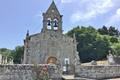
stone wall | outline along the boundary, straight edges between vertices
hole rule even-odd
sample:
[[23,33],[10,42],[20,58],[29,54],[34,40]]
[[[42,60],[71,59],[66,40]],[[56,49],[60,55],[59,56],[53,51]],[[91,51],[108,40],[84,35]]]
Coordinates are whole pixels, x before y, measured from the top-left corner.
[[94,79],[104,79],[113,78],[120,77],[120,65],[116,65],[104,66],[96,66],[98,65],[94,66],[95,65],[91,66],[83,66],[80,65],[76,66],[76,72],[75,70],[76,76],[76,77],[80,77]]
[[[62,76],[61,74],[60,67],[55,65],[39,64],[40,65],[25,64],[27,65],[23,64],[18,64],[20,65],[0,65],[0,80],[46,80],[42,78],[48,78],[52,80],[61,80],[61,76]],[[120,65],[116,65],[115,67],[115,65],[105,66],[86,66],[78,65],[77,67],[76,65],[75,71],[76,77],[86,78],[95,79],[104,79],[113,78],[120,77]]]
[[0,80],[42,80],[42,78],[48,78],[54,80],[59,80],[60,78],[60,74],[57,66],[53,65],[48,65],[44,64],[38,65],[26,64],[28,65],[20,64],[18,65],[0,65]]
[[113,57],[113,58],[115,62],[115,64],[119,64],[120,66],[120,56],[115,56],[117,57]]

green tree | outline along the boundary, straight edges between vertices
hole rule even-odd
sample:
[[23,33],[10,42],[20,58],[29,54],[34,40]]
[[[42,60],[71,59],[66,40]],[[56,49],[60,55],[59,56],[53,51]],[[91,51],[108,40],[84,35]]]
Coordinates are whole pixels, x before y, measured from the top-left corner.
[[18,46],[15,48],[16,49],[11,52],[14,54],[14,62],[15,64],[19,64],[23,62],[22,61],[24,53],[24,47],[22,46]]
[[111,47],[114,55],[120,56],[120,41],[119,43],[113,44]]
[[110,26],[109,29],[109,35],[112,36],[119,36],[119,32],[117,28],[116,30],[115,27]]
[[[11,61],[13,59],[12,50],[5,48],[1,48],[0,51],[1,56],[2,54],[2,59],[5,59],[3,60],[7,59],[8,64],[10,60]],[[6,62],[1,62],[4,64]]]
[[106,26],[102,26],[104,27],[98,29],[98,32],[103,35],[108,35],[108,30]]
[[81,62],[85,62],[93,60],[97,60],[105,58],[107,54],[107,52],[109,48],[109,43],[107,39],[107,37],[106,39],[104,35],[104,37],[98,33],[96,29],[91,26],[87,27],[81,26],[83,27],[78,27],[74,28],[70,31],[68,33],[69,36],[71,36],[75,33],[76,34],[76,38],[78,43],[77,47],[77,51],[79,52]]
[[116,37],[111,37],[110,40],[111,43],[118,43],[118,38]]
[[6,48],[1,48],[0,51],[0,55],[1,53],[3,57],[7,57],[8,59],[8,60],[12,58],[13,58],[11,50]]

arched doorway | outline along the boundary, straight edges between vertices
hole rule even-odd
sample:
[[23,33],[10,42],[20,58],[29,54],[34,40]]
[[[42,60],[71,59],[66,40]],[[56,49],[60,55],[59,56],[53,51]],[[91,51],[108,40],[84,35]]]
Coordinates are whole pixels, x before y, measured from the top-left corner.
[[47,64],[57,64],[57,58],[55,57],[49,57],[47,60]]

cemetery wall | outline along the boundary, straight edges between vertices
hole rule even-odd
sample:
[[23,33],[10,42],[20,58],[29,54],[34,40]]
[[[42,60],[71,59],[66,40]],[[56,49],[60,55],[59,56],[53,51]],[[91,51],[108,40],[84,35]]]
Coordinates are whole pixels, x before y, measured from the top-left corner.
[[120,79],[120,65],[116,65],[102,66],[95,65],[87,66],[78,65],[77,67],[76,65],[76,72],[75,70],[76,77],[80,77],[94,79],[104,79],[115,78],[119,77]]
[[[62,76],[61,74],[60,67],[55,65],[39,64],[40,65],[24,64],[21,64],[17,65],[0,65],[0,80],[37,80],[35,79],[41,80],[45,80],[47,78],[53,80],[61,80],[61,76]],[[75,68],[75,76],[78,77],[86,78],[95,79],[104,79],[113,78],[120,77],[120,65],[114,65],[104,66],[92,65],[88,66],[78,65]]]
[[60,76],[57,66],[53,65],[48,65],[44,64],[38,65],[26,64],[28,65],[21,64],[19,65],[0,65],[0,80],[48,80],[45,78],[48,78],[54,80],[59,80],[60,78]]

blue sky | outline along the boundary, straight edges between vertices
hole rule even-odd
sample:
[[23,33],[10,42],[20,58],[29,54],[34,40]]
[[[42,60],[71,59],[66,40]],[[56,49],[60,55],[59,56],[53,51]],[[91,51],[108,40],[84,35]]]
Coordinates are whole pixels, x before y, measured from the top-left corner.
[[[0,48],[5,48],[14,49],[15,46],[19,45],[23,45],[23,40],[28,29],[30,32],[30,34],[32,34],[40,32],[42,27],[42,13],[46,11],[50,5],[52,1],[53,0],[0,0]],[[119,6],[120,0],[55,0],[56,6],[57,4],[58,9],[63,16],[63,28],[65,32],[66,32],[71,29],[75,26],[80,25],[88,26],[89,25],[95,26],[95,28],[99,28],[103,26],[103,25],[110,26],[110,25],[114,26],[120,30],[120,4]]]

